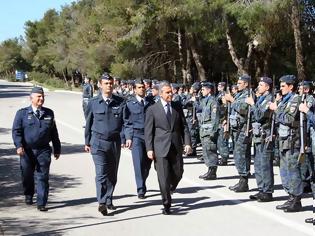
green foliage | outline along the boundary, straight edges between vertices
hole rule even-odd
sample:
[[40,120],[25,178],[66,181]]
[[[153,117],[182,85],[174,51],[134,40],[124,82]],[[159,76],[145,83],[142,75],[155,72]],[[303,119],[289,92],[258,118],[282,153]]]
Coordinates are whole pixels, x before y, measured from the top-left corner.
[[[198,0],[136,0],[79,0],[63,7],[61,11],[48,10],[42,19],[35,21],[26,21],[25,26],[26,34],[25,41],[18,39],[7,40],[0,45],[0,74],[13,74],[16,68],[33,72],[29,75],[36,80],[56,86],[63,86],[64,80],[70,81],[75,72],[87,74],[95,80],[105,71],[110,71],[116,76],[127,79],[140,76],[145,77],[156,77],[160,79],[181,79],[181,64],[187,60],[187,52],[191,51],[193,43],[209,80],[221,80],[221,71],[236,75],[237,69],[231,59],[226,40],[226,29],[229,27],[236,52],[240,59],[246,57],[249,42],[255,40],[259,43],[255,47],[251,65],[252,71],[256,71],[270,50],[271,54],[268,63],[271,73],[296,73],[294,43],[294,38],[289,16],[292,0],[274,0],[270,1],[258,0],[246,1],[214,0],[210,1]],[[311,0],[304,0],[299,2],[303,13],[302,22],[302,38],[305,49],[306,66],[310,75],[315,75],[314,58],[314,42],[315,30],[313,24],[315,18]],[[197,78],[196,62],[192,59],[190,67],[194,78]],[[182,48],[182,59],[179,55],[178,38],[178,32],[181,32]]]

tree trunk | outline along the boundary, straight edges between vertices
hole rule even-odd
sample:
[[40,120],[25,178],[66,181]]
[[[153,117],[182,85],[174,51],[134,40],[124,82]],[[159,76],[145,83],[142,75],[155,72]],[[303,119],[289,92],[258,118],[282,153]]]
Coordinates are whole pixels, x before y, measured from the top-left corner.
[[184,86],[187,82],[187,71],[185,67],[184,59],[182,51],[183,51],[182,40],[182,35],[179,28],[178,29],[178,34],[177,32],[178,40],[178,46],[179,60],[181,68],[182,74],[182,78]]
[[195,44],[194,37],[193,38],[190,34],[189,36],[190,46],[193,58],[197,68],[200,80],[201,81],[206,81],[206,75],[205,70],[201,62],[200,57],[200,56],[197,51]]
[[298,77],[299,80],[302,81],[306,79],[304,64],[304,60],[302,46],[301,34],[300,27],[300,18],[299,11],[298,6],[299,8],[298,2],[295,0],[294,0],[292,6],[291,18],[291,22],[294,33],[295,46],[296,56],[296,62]]
[[228,49],[231,56],[233,62],[237,68],[238,70],[238,75],[247,74],[249,73],[246,71],[242,62],[237,56],[236,51],[233,44],[229,29],[227,29],[226,32],[226,37],[228,45]]
[[271,45],[270,45],[267,50],[264,58],[263,65],[263,74],[264,76],[268,76],[270,72],[269,63],[269,61],[271,56],[272,50],[270,49],[272,49]]
[[186,66],[187,72],[186,79],[187,77],[187,82],[189,85],[192,81],[191,68],[191,53],[189,48],[187,46],[186,51]]
[[63,76],[66,86],[69,87],[68,83],[65,72],[63,69],[62,72]]

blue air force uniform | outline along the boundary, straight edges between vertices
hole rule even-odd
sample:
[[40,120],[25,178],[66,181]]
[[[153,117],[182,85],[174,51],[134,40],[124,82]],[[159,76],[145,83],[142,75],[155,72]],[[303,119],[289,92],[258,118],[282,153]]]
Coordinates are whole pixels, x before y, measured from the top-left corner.
[[123,113],[125,109],[126,103],[124,98],[114,95],[107,101],[104,100],[102,94],[89,100],[87,111],[87,117],[85,131],[85,145],[90,146],[93,159],[95,165],[96,177],[95,177],[98,202],[101,204],[112,205],[112,196],[117,180],[117,173],[121,150],[121,135],[124,121],[123,118]]
[[126,139],[132,140],[132,156],[138,195],[139,197],[144,196],[147,190],[145,182],[148,176],[151,165],[151,161],[147,156],[145,145],[144,134],[144,129],[145,115],[147,108],[151,105],[155,103],[153,96],[149,96],[142,98],[134,96],[127,103],[125,115],[126,122],[125,129],[125,135]]
[[12,131],[13,141],[17,149],[23,146],[25,153],[20,159],[20,163],[22,174],[22,182],[25,196],[31,198],[33,197],[35,188],[34,179],[34,171],[37,185],[37,206],[45,206],[47,202],[49,189],[49,169],[51,161],[51,156],[52,150],[49,144],[52,140],[54,154],[60,154],[61,150],[61,146],[54,118],[54,114],[52,110],[44,107],[40,108],[38,117],[36,116],[32,106],[28,106],[17,111],[14,121]]

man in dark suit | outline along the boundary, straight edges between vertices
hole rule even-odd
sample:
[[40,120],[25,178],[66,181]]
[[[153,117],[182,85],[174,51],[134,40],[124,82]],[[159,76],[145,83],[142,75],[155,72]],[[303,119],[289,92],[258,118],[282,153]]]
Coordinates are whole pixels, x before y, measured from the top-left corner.
[[183,171],[183,160],[182,156],[183,148],[183,144],[185,144],[184,149],[185,153],[191,153],[191,143],[189,131],[182,109],[181,104],[172,101],[172,90],[170,84],[166,82],[162,82],[159,89],[160,95],[160,100],[155,104],[148,108],[145,123],[145,139],[147,154],[150,159],[155,161],[155,165],[158,177],[159,185],[162,197],[162,201],[164,208],[162,213],[166,215],[170,214],[171,200],[171,194],[176,188],[182,177]]

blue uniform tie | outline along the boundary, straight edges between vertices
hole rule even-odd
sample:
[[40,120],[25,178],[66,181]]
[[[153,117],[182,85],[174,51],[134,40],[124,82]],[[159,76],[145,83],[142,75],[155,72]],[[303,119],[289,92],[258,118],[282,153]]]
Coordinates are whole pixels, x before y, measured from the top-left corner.
[[35,114],[38,119],[40,118],[40,110],[38,108],[35,113],[37,114]]

